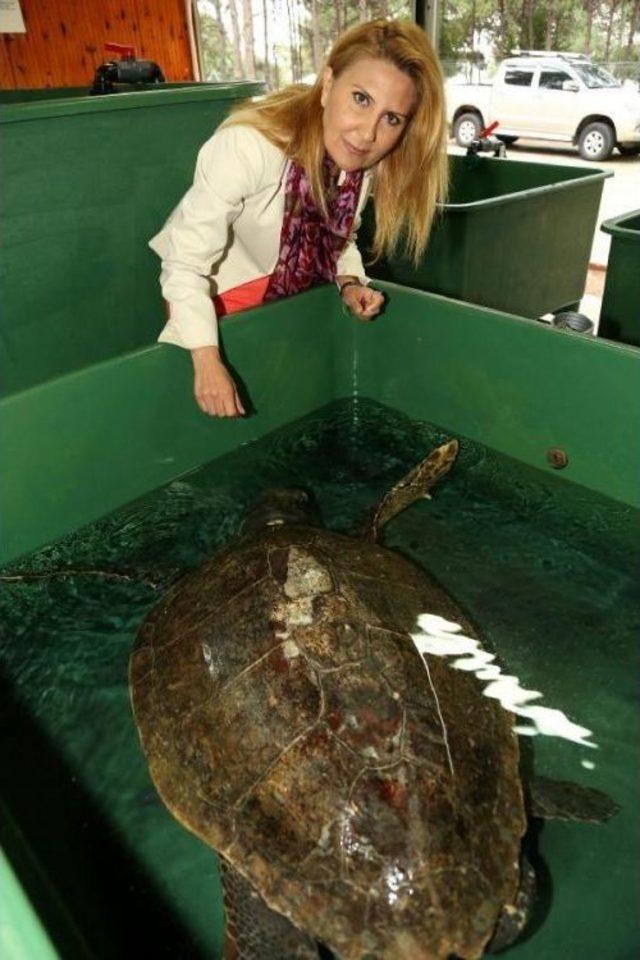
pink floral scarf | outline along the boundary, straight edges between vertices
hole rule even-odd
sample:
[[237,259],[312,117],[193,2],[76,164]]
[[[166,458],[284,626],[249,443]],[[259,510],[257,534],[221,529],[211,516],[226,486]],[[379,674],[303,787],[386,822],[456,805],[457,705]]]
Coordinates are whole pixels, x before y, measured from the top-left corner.
[[325,154],[323,169],[330,216],[325,220],[313,199],[309,180],[303,168],[293,160],[289,167],[285,190],[285,209],[280,241],[279,259],[271,276],[264,298],[267,301],[299,293],[318,283],[335,281],[338,260],[350,236],[363,181],[362,170],[346,174],[344,182],[338,187],[339,167]]

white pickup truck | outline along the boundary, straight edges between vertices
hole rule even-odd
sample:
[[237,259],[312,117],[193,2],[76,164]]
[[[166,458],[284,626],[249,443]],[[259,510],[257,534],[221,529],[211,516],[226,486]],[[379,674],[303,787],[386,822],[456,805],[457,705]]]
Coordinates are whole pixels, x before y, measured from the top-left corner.
[[587,57],[569,54],[531,55],[512,57],[502,62],[492,83],[461,85],[451,81],[447,85],[447,114],[453,135],[460,146],[468,146],[484,127],[495,121],[500,124],[495,134],[508,145],[520,137],[571,142],[576,144],[583,159],[598,161],[607,160],[616,146],[622,155],[640,154],[640,93],[621,84],[602,68],[590,62]]

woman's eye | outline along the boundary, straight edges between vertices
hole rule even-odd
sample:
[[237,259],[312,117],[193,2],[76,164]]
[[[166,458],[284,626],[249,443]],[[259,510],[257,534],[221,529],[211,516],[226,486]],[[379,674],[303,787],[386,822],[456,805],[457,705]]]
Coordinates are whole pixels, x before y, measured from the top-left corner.
[[367,95],[359,91],[354,91],[353,96],[356,103],[360,105],[364,105],[368,104],[369,100]]
[[396,126],[401,123],[401,118],[394,114],[387,114],[388,123],[392,126]]

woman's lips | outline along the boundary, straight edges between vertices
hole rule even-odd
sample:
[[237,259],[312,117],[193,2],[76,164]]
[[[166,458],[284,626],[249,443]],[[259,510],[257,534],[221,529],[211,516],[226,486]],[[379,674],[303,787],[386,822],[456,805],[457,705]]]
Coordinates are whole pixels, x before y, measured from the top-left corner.
[[367,150],[362,150],[357,148],[353,146],[347,141],[343,137],[343,143],[348,152],[359,158],[365,157],[368,152]]

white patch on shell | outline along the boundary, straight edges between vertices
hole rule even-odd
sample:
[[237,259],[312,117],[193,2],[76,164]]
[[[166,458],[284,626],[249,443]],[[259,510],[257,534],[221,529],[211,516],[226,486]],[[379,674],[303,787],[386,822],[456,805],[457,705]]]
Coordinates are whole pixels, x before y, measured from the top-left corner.
[[213,662],[212,652],[210,646],[204,643],[201,646],[203,658],[208,671],[212,678],[216,679],[217,673],[216,668]]
[[333,589],[333,582],[327,569],[319,563],[312,554],[298,547],[293,546],[289,549],[287,567],[287,576],[283,587],[286,600],[277,605],[276,618],[284,624],[284,630],[279,631],[275,636],[285,639],[289,636],[289,632],[292,628],[312,625],[314,621],[313,603],[314,598]]
[[312,624],[313,620],[313,607],[311,598],[301,598],[287,603],[284,607],[284,611],[282,615],[288,627],[303,626]]
[[331,839],[331,824],[325,823],[322,828],[321,834],[317,844],[319,848],[326,851],[329,847]]
[[386,899],[391,908],[399,905],[400,898],[410,897],[415,893],[414,889],[410,884],[410,876],[401,868],[396,864],[392,864],[389,868],[384,871],[383,877],[386,889]]
[[293,641],[289,640],[283,644],[282,651],[287,660],[295,659],[300,656],[300,649]]
[[365,837],[361,837],[353,827],[352,822],[358,812],[352,807],[348,807],[342,812],[340,827],[340,845],[343,856],[347,858],[356,857],[360,857],[368,861],[370,861],[376,858],[376,851],[370,841]]
[[330,592],[333,586],[330,574],[317,560],[313,555],[298,547],[292,546],[289,551],[287,571],[287,579],[284,586],[284,591],[287,597],[294,599],[305,597],[311,599],[320,594]]

